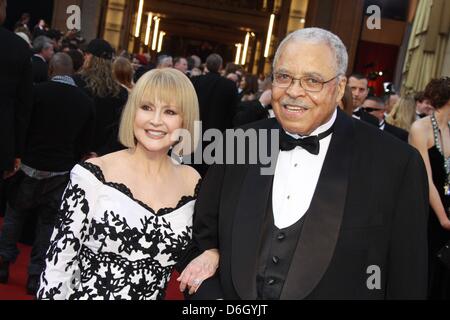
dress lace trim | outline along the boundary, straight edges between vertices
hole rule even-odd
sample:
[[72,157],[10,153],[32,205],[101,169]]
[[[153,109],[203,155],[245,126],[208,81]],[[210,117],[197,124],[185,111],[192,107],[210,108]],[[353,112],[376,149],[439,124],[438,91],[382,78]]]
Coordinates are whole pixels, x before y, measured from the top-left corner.
[[192,196],[182,196],[179,201],[177,205],[174,207],[160,208],[157,212],[152,208],[145,203],[135,198],[133,194],[129,188],[125,184],[121,183],[107,182],[105,178],[101,168],[94,164],[87,162],[83,162],[78,164],[90,172],[100,181],[104,184],[113,188],[124,194],[131,199],[155,215],[159,216],[163,216],[168,214],[177,210],[198,197],[202,180],[200,178],[195,188],[194,195]]

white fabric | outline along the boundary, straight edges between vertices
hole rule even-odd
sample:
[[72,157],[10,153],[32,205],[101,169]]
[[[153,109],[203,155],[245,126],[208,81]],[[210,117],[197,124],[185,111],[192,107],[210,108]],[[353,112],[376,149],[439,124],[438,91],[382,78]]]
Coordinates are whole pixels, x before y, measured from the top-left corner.
[[[309,208],[313,197],[332,136],[332,134],[320,140],[320,151],[318,155],[313,155],[301,147],[297,147],[290,151],[280,151],[278,158],[274,179],[272,199],[273,210],[275,226],[280,229],[286,228],[294,224],[302,218]],[[314,130],[311,135],[317,135],[326,131],[332,127],[337,117],[337,109],[330,120],[325,124]],[[297,139],[300,136],[287,133]]]
[[161,210],[156,214],[137,201],[121,189],[103,181],[99,174],[84,166],[76,165],[71,173],[71,179],[64,195],[58,219],[52,236],[50,248],[47,254],[45,270],[41,277],[41,285],[38,295],[38,299],[80,299],[84,300],[111,299],[158,299],[162,298],[174,266],[178,261],[179,256],[189,243],[192,235],[192,221],[195,201],[193,197],[184,197],[176,208]]

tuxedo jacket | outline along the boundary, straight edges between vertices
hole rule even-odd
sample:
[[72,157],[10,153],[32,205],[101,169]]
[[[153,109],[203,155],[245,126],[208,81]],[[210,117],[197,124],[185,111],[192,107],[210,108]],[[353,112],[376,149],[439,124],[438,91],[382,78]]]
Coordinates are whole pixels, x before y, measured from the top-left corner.
[[1,27],[0,28],[0,42],[3,48],[0,52],[0,172],[12,168],[14,158],[21,157],[23,150],[26,136],[26,132],[31,112],[32,98],[32,81],[31,52],[25,41],[13,33]]
[[[427,244],[428,188],[426,171],[419,153],[410,146],[372,126],[352,118],[339,111],[333,133],[316,189],[296,247],[280,298],[289,299],[425,299],[427,290]],[[273,176],[260,174],[261,164],[224,164],[211,166],[204,180],[196,203],[193,232],[195,248],[200,252],[213,248],[220,249],[220,264],[217,276],[204,282],[198,291],[197,299],[248,299],[253,300],[257,298],[256,274],[258,269],[258,251],[261,239],[262,226],[273,184]],[[251,124],[243,129],[280,129],[277,119],[269,119]]]
[[49,80],[48,71],[48,63],[44,61],[39,57],[33,55],[32,58],[33,79],[33,83],[37,84],[40,83],[45,82]]
[[401,140],[408,143],[408,140],[409,134],[407,131],[392,125],[385,123],[385,126],[384,131],[389,133],[395,136]]

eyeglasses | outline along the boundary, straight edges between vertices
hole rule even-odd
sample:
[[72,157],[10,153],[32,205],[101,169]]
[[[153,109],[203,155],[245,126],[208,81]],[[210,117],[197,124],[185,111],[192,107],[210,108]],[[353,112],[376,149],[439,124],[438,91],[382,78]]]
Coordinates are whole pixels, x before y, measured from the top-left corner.
[[286,88],[290,87],[295,80],[299,80],[301,86],[305,91],[312,92],[318,92],[322,91],[324,85],[330,82],[338,77],[340,75],[337,75],[331,79],[327,81],[322,81],[319,79],[311,76],[307,76],[299,78],[298,79],[293,77],[288,74],[282,73],[272,73],[272,84],[280,88]]

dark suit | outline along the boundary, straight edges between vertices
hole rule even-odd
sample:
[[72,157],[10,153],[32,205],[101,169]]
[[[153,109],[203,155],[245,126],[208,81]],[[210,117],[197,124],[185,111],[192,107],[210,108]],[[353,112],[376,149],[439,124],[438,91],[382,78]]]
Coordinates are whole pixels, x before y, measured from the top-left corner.
[[361,121],[367,122],[368,123],[377,127],[379,126],[379,121],[377,118],[366,111],[365,112],[364,108],[360,108],[357,112],[353,112],[353,114],[359,117]]
[[[286,275],[280,299],[426,299],[427,285],[427,241],[428,193],[427,176],[422,159],[416,150],[374,127],[351,118],[339,111],[333,134],[317,186]],[[220,276],[204,282],[197,293],[199,298],[218,298],[222,292],[224,299],[258,299],[256,282],[262,233],[273,184],[273,176],[260,175],[261,165],[213,165],[203,182],[196,204],[194,223],[194,242],[199,252],[212,248],[220,248]],[[366,283],[371,274],[367,274],[369,266],[378,266],[381,271],[381,289],[369,290]],[[254,123],[246,127],[256,129],[276,129],[280,126],[274,118]]]
[[269,114],[268,110],[264,107],[262,105],[258,100],[249,101],[241,102],[233,119],[233,127],[241,126],[257,121],[268,118]]
[[41,58],[37,56],[33,55],[32,58],[33,81],[34,84],[45,82],[49,80],[48,73],[48,63],[46,62]]
[[405,142],[408,142],[409,133],[407,131],[389,124],[387,123],[386,122],[384,129],[384,131],[389,133],[395,136],[401,140]]
[[22,39],[4,28],[0,27],[0,42],[3,48],[0,52],[0,159],[0,172],[12,168],[13,162],[15,158],[20,157],[23,150],[29,118],[31,110],[32,98],[32,72],[30,58],[31,54],[28,46]]
[[207,130],[211,128],[219,129],[221,131],[232,128],[232,120],[236,110],[238,102],[236,86],[234,82],[221,76],[217,73],[211,72],[205,75],[196,77],[191,79],[196,91],[199,101],[200,115],[200,119],[203,123],[203,131]]

